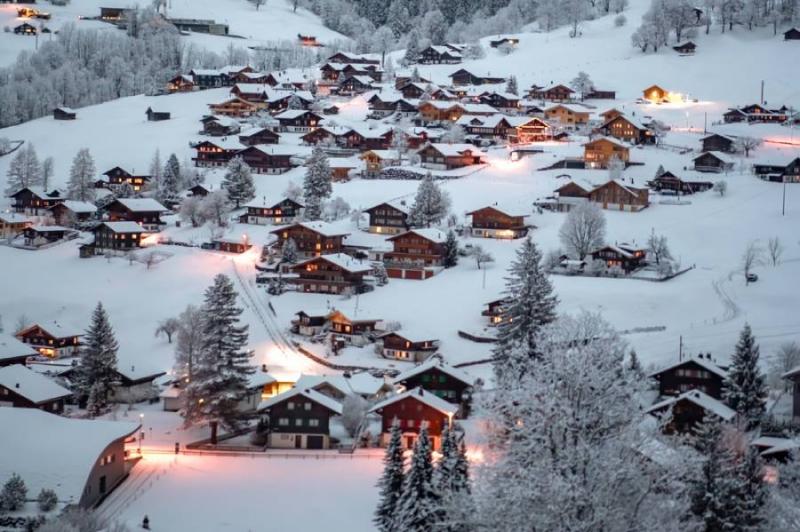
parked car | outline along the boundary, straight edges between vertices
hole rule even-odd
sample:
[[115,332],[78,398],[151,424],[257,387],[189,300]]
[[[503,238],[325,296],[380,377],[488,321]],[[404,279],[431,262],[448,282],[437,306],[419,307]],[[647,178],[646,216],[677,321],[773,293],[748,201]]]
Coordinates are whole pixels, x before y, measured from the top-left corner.
[[747,283],[750,283],[758,281],[758,275],[754,273],[749,273],[746,275],[746,279]]

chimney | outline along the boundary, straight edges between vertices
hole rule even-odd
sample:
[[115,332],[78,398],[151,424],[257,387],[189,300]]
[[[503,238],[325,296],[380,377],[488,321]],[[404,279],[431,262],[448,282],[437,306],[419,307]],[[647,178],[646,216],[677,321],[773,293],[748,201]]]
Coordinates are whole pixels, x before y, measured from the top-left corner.
[[135,367],[133,364],[131,367],[131,371],[132,373],[135,372]]
[[268,373],[267,365],[266,364],[262,364],[261,367],[261,371],[264,373]]
[[20,384],[18,383],[19,382],[15,383],[15,388],[18,389],[20,388]]
[[424,391],[422,387],[419,387],[418,390],[418,395],[421,397],[425,396],[424,395]]

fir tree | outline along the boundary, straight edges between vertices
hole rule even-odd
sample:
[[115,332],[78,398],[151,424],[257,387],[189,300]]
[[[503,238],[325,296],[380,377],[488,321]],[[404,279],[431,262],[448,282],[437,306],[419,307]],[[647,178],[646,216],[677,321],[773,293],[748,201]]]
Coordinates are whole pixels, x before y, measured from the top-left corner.
[[178,197],[179,190],[181,186],[181,169],[180,164],[175,154],[171,154],[166,163],[160,176],[159,180],[155,183],[156,187],[155,196],[160,202],[175,201]]
[[94,395],[93,408],[94,414],[99,413],[107,408],[109,396],[112,390],[112,386],[116,378],[118,344],[107,314],[102,304],[98,302],[92,316],[91,324],[85,336],[85,342],[77,372],[76,392],[80,400],[89,399],[90,395]]
[[739,505],[738,512],[740,516],[738,520],[742,530],[751,531],[763,530],[766,519],[765,507],[769,498],[769,493],[764,481],[764,464],[758,448],[749,444],[747,450],[738,465],[737,470],[739,485],[737,491]]
[[54,173],[54,162],[53,157],[46,157],[42,164],[41,181],[41,185],[45,191],[49,190],[52,183],[51,183]]
[[312,154],[307,163],[307,168],[303,185],[305,209],[305,218],[311,221],[320,220],[322,212],[322,204],[325,199],[329,198],[332,192],[332,172],[328,163],[328,159],[321,146],[318,145],[313,149]]
[[242,203],[252,200],[255,196],[255,186],[250,167],[245,163],[241,157],[235,157],[228,163],[227,168],[222,184],[222,188],[227,191],[229,199],[235,203],[235,208],[239,208]]
[[[420,52],[419,45],[420,36],[418,31],[416,29],[412,29],[408,36],[408,42],[406,46],[406,51],[402,61],[403,65],[408,65],[416,63]],[[411,81],[415,82],[419,81],[420,76],[416,66],[412,72]],[[416,79],[414,74],[414,73],[416,73]]]
[[168,171],[179,180],[182,172],[180,163],[175,153],[172,153],[167,160],[164,167],[164,173],[165,175]]
[[516,78],[513,74],[508,78],[505,92],[510,93],[508,94],[518,95],[518,83]]
[[298,257],[298,252],[296,243],[293,238],[289,238],[283,245],[281,251],[281,262],[292,264],[296,262]]
[[248,392],[248,376],[255,371],[249,364],[250,354],[243,349],[248,340],[248,325],[238,325],[242,309],[236,305],[237,294],[231,280],[221,273],[215,277],[213,284],[206,290],[202,310],[202,326],[198,355],[193,372],[194,378],[186,388],[183,413],[186,423],[209,422],[212,433],[212,443],[216,443],[217,427],[220,422],[226,429],[235,430],[240,427],[243,416],[238,408],[239,402]]
[[724,397],[729,406],[738,413],[747,430],[758,425],[765,412],[765,402],[767,395],[767,390],[764,376],[759,366],[760,351],[751,330],[749,324],[745,324],[735,348],[731,366],[728,371],[725,387]]
[[395,419],[392,425],[389,440],[384,459],[384,471],[378,485],[380,492],[380,500],[373,521],[379,532],[395,532],[399,530],[395,525],[395,520],[397,516],[398,505],[400,501],[404,478],[404,462],[402,442],[402,433],[398,420]]
[[449,195],[438,186],[434,181],[430,171],[420,183],[415,198],[414,202],[411,207],[409,215],[409,221],[412,226],[419,227],[429,227],[440,222],[446,217],[450,207],[450,200]]
[[88,148],[82,148],[76,155],[72,163],[68,185],[68,194],[71,199],[88,202],[94,201],[95,195],[95,191],[93,182],[95,177],[96,171],[95,164]]
[[458,262],[458,253],[459,249],[458,242],[455,232],[451,229],[447,233],[444,245],[444,251],[443,266],[446,268],[454,267]]
[[13,473],[5,483],[0,494],[0,510],[12,512],[22,509],[24,507],[27,495],[27,488],[23,479],[17,473]]
[[385,286],[389,281],[388,275],[385,266],[383,262],[380,261],[373,263],[373,275],[375,279],[378,286]]
[[638,378],[644,378],[645,376],[644,370],[641,365],[641,363],[635,350],[631,349],[629,356],[628,365],[628,370],[634,374]]
[[537,336],[542,327],[554,321],[556,317],[555,311],[557,300],[551,284],[541,263],[542,259],[541,253],[529,235],[523,243],[509,269],[504,294],[504,318],[498,327],[498,341],[494,350],[495,360],[495,372],[499,382],[506,382],[505,376],[512,381],[524,373],[531,360],[537,356]]
[[433,486],[433,470],[431,446],[427,428],[423,425],[414,446],[413,455],[410,466],[403,483],[402,494],[396,519],[397,530],[405,532],[428,532],[437,508],[438,497]]
[[95,418],[102,414],[106,404],[102,397],[103,392],[102,390],[103,386],[98,382],[95,382],[90,388],[86,406],[87,415],[91,418]]

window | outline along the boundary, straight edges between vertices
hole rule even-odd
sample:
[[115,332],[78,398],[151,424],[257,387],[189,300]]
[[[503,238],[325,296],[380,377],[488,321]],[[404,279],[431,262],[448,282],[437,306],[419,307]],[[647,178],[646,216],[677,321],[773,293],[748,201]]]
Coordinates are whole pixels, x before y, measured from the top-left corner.
[[304,404],[304,408],[306,411],[310,411],[312,407],[312,403],[310,402],[305,402]]
[[303,425],[303,419],[301,418],[296,418],[295,421],[295,426],[298,427],[302,427]]
[[415,424],[415,420],[411,419],[407,420],[406,421],[406,426],[409,428],[414,428]]
[[287,409],[290,410],[294,410],[294,402],[290,401],[288,402],[287,403]]
[[279,418],[278,423],[279,426],[288,426],[289,424],[289,419],[284,417],[285,418]]
[[308,420],[308,423],[309,427],[319,427],[319,420],[315,418],[312,418]]

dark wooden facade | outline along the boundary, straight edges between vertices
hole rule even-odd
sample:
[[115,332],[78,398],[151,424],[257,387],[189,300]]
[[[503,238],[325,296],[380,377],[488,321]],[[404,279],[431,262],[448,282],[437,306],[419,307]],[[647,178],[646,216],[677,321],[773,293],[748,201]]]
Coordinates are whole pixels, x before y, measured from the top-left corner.
[[129,225],[122,226],[117,222],[110,223],[103,223],[94,228],[94,241],[93,246],[95,250],[101,252],[105,250],[113,251],[126,252],[140,248],[142,244],[142,235],[146,232],[141,228],[137,231]]
[[423,280],[432,276],[434,272],[429,268],[442,266],[444,254],[444,237],[439,231],[427,229],[429,230],[413,230],[388,238],[393,246],[393,250],[384,254],[384,259],[389,277]]
[[384,444],[388,441],[388,437],[395,419],[399,424],[402,434],[402,441],[405,448],[412,448],[421,426],[426,425],[434,450],[438,450],[441,445],[441,436],[444,428],[450,420],[448,413],[432,406],[427,402],[420,400],[415,394],[425,393],[421,387],[409,392],[397,400],[383,406],[382,404],[376,405],[376,411],[381,415],[381,428]]
[[632,248],[620,246],[608,245],[591,252],[592,260],[603,261],[608,269],[619,269],[627,273],[629,273],[639,268],[645,263],[646,251],[643,249]]
[[277,154],[273,154],[267,151],[260,149],[256,146],[250,146],[236,153],[236,157],[240,157],[251,169],[254,173],[271,174],[280,174],[288,171],[293,167],[291,161],[291,156],[285,153]]
[[636,144],[652,144],[656,142],[656,137],[653,131],[645,126],[623,115],[619,115],[609,120],[598,129],[604,134],[622,140]]
[[600,204],[604,209],[608,209],[626,211],[639,211],[649,206],[649,190],[644,188],[637,188],[621,184],[620,181],[610,181],[593,189],[588,196],[590,201]]
[[386,234],[398,234],[407,231],[409,227],[408,222],[408,209],[385,202],[365,210],[369,217],[369,231],[373,233]]
[[615,157],[624,163],[629,162],[630,152],[628,147],[607,138],[603,137],[584,144],[584,160],[588,168],[607,168],[610,161]]
[[103,173],[103,175],[107,177],[109,187],[113,190],[126,185],[130,186],[134,192],[140,192],[147,184],[152,177],[148,175],[134,175],[123,169],[117,166]]
[[489,206],[467,213],[467,215],[472,217],[471,227],[473,236],[479,236],[491,238],[505,238],[514,239],[526,236],[528,232],[528,227],[525,223],[525,216],[516,214],[510,214],[494,206]]
[[439,340],[435,338],[427,338],[423,339],[406,337],[403,331],[401,330],[385,334],[381,337],[383,342],[382,352],[384,357],[392,359],[417,362],[422,362],[439,350]]
[[244,207],[248,210],[240,218],[239,222],[258,225],[267,224],[281,224],[295,221],[300,215],[303,205],[289,198],[284,198],[276,202],[273,201],[269,202],[265,200],[259,203],[252,202]]
[[161,214],[167,209],[153,207],[152,210],[145,210],[136,208],[132,208],[126,204],[125,200],[116,200],[105,207],[110,221],[129,221],[134,222],[146,228],[154,228],[158,226],[165,225],[161,218]]
[[699,390],[716,399],[721,399],[726,375],[726,371],[709,360],[690,358],[653,373],[649,376],[658,382],[660,396],[676,396],[691,390]]
[[221,144],[206,140],[198,143],[193,146],[196,151],[196,156],[192,158],[197,167],[217,167],[226,166],[240,150],[237,148],[231,148]]
[[36,350],[42,355],[51,358],[55,358],[63,356],[71,356],[78,353],[82,345],[80,334],[70,333],[66,335],[59,333],[57,327],[48,327],[48,331],[44,326],[37,324],[33,324],[20,331],[15,334],[16,338],[22,342],[29,345]]
[[444,371],[439,367],[434,365],[414,375],[394,381],[395,384],[399,384],[403,386],[408,390],[420,387],[451,403],[457,404],[462,406],[461,416],[465,418],[468,412],[464,411],[470,402],[472,384],[454,376],[451,372]]
[[26,187],[16,192],[10,196],[13,201],[12,206],[15,212],[33,215],[42,215],[46,214],[48,210],[58,203],[64,202],[66,198],[58,190],[54,190],[47,192],[37,188],[28,188]]
[[280,135],[268,128],[260,128],[257,130],[244,132],[238,136],[240,143],[246,146],[252,146],[262,144],[278,144],[280,140]]
[[63,107],[59,107],[54,109],[53,116],[55,120],[75,120],[77,115],[76,112],[71,109]]
[[358,293],[363,292],[362,288],[365,284],[364,276],[371,271],[362,262],[342,254],[317,256],[292,267],[290,271],[298,276],[287,280],[298,287],[301,291],[311,293],[343,294]]
[[149,107],[146,111],[147,121],[163,121],[171,119],[171,114],[169,112],[157,111],[153,110],[153,109]]
[[705,152],[693,159],[694,165],[694,169],[697,171],[704,172],[719,173],[728,171],[733,168],[733,163],[730,161],[712,152]]
[[335,410],[331,408],[329,400],[315,398],[318,392],[307,391],[299,392],[293,390],[285,393],[285,400],[280,396],[276,396],[263,411],[268,414],[269,424],[269,432],[268,443],[270,447],[283,448],[314,449],[325,449],[330,447],[330,418],[341,413],[341,410]]
[[701,139],[702,151],[706,152],[708,151],[731,152],[735,151],[735,138],[713,133],[706,136]]
[[[272,231],[278,238],[277,246],[281,248],[286,241],[290,239],[294,240],[298,251],[302,256],[316,256],[328,253],[339,253],[343,251],[343,240],[347,233],[340,233],[332,232],[328,230],[327,224],[311,222],[296,224]],[[320,228],[316,226],[325,226]]]

